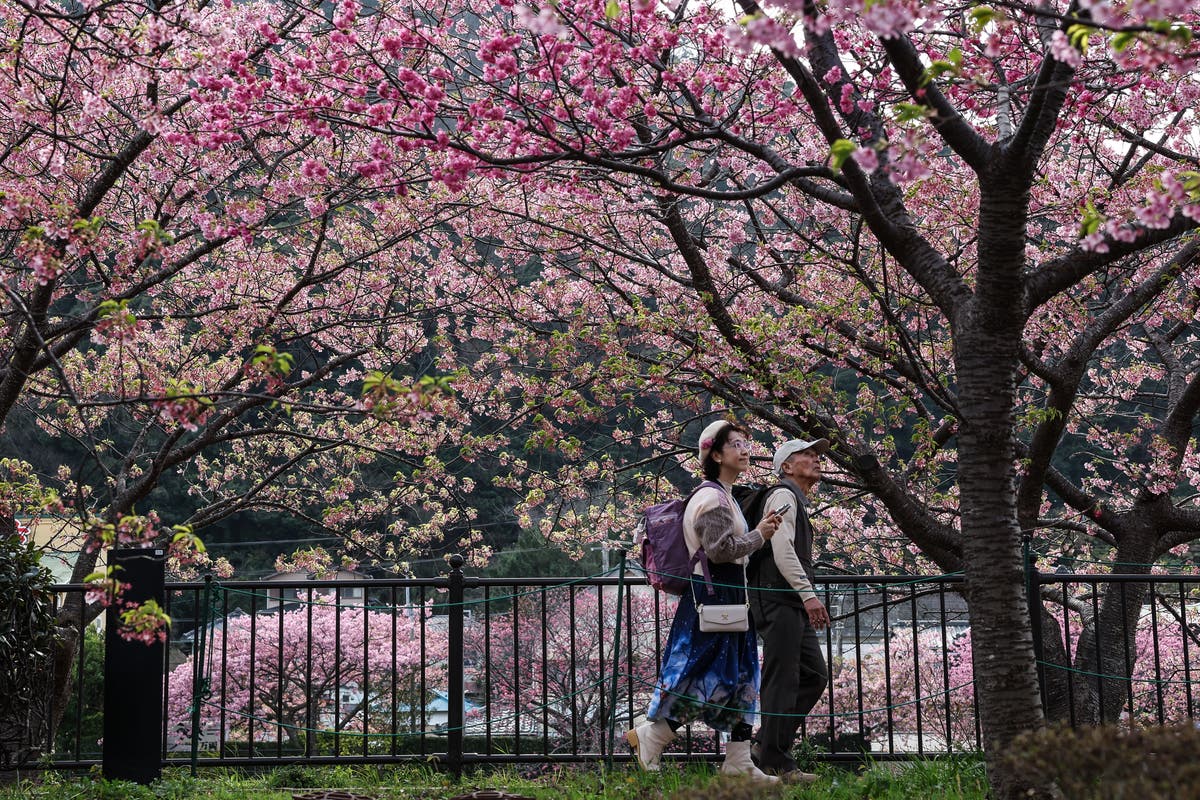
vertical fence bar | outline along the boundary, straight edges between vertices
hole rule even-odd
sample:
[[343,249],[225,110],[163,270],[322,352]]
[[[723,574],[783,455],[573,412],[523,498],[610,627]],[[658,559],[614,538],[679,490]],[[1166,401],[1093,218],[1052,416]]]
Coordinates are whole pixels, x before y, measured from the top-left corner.
[[549,672],[550,666],[549,633],[547,623],[547,596],[549,590],[544,589],[538,593],[541,624],[541,693],[542,753],[544,757],[550,753],[549,705]]
[[1178,585],[1179,591],[1179,601],[1180,615],[1178,621],[1181,635],[1185,700],[1186,704],[1186,715],[1189,720],[1194,720],[1195,715],[1193,701],[1190,650],[1189,644],[1190,638],[1190,627],[1187,620],[1188,616],[1187,596],[1184,587],[1184,582],[1180,581]]
[[[334,711],[332,721],[333,756],[340,758],[342,746],[341,741],[342,721],[342,687],[343,683],[342,664],[343,647],[342,642],[342,606],[341,587],[335,587],[333,595],[333,620],[334,624],[333,675]],[[313,638],[311,629],[308,637]]]
[[1155,680],[1154,688],[1156,697],[1156,704],[1158,724],[1164,724],[1166,716],[1164,704],[1164,687],[1161,657],[1159,647],[1157,606],[1158,602],[1155,583],[1150,583],[1150,614]]
[[[1060,586],[1062,610],[1062,632],[1065,652],[1065,659],[1069,668],[1078,654],[1078,645],[1073,653],[1071,649],[1071,621],[1068,590],[1068,581],[1064,577]],[[1067,672],[1066,681],[1069,725],[1074,728],[1076,724],[1075,689],[1077,682],[1077,675],[1073,672]],[[1084,627],[1081,614],[1080,619],[1080,636],[1082,636]]]
[[574,756],[579,754],[579,730],[578,671],[576,667],[578,656],[578,648],[576,616],[577,604],[577,587],[570,587],[568,601],[569,647],[570,660],[569,681],[569,688],[571,699],[571,752]]
[[255,721],[255,714],[258,707],[257,648],[258,633],[257,626],[258,621],[257,612],[257,590],[252,590],[250,594],[249,607],[249,674],[248,682],[249,702],[246,718],[247,728],[247,757],[253,759],[255,755],[255,740],[256,736]]
[[944,691],[943,700],[945,719],[945,750],[953,751],[953,732],[952,721],[953,715],[952,692],[949,658],[949,642],[947,632],[946,584],[939,581],[938,588],[938,593],[941,647],[942,686]]
[[[392,757],[396,757],[399,740],[398,713],[399,706],[398,681],[398,634],[397,630],[398,614],[398,603],[397,588],[394,584],[390,587],[389,596],[390,620],[390,650],[391,654],[389,675],[390,685],[390,753]],[[410,699],[409,703],[411,720],[414,701]]]
[[[863,665],[862,634],[861,603],[860,592],[864,584],[855,582],[851,586],[851,596],[853,600],[854,638],[854,654],[858,727],[858,736],[865,741],[867,724],[865,715]],[[833,735],[833,717],[831,716],[831,739]],[[833,710],[831,698],[831,714]]]
[[[275,608],[277,621],[276,632],[276,675],[277,679],[276,692],[277,713],[276,726],[276,747],[277,757],[282,758],[283,752],[283,741],[285,733],[284,715],[285,703],[285,671],[288,667],[284,660],[284,651],[286,638],[285,625],[286,607],[282,588],[277,595],[278,602]],[[266,596],[270,598],[269,591]]]
[[892,641],[888,589],[890,585],[881,582],[880,587],[882,614],[883,654],[883,660],[885,680],[885,699],[888,739],[888,752],[891,756],[896,754],[895,719],[895,698],[893,687],[891,662],[892,652]]
[[1027,607],[1030,617],[1031,631],[1035,660],[1035,666],[1041,701],[1044,710],[1048,700],[1047,688],[1045,678],[1043,652],[1040,589],[1041,581],[1032,550],[1032,530],[1022,530],[1023,561],[1025,570]]
[[909,588],[910,598],[910,611],[912,626],[913,669],[915,718],[918,754],[924,756],[924,731],[923,712],[924,700],[922,696],[920,632],[918,627],[919,623],[919,614],[917,600],[917,584],[911,584]]
[[[826,693],[829,697],[828,704],[830,713],[827,720],[829,732],[830,749],[832,753],[838,753],[838,746],[835,732],[833,711],[834,707],[834,682],[832,674],[833,663],[833,633],[834,623],[832,619],[834,612],[830,610],[831,621],[824,630],[824,645],[828,679],[826,686]],[[808,729],[810,713],[803,716],[800,721],[799,731],[800,741],[806,740],[809,734]],[[822,601],[828,610],[833,609],[829,585],[823,585],[820,590],[822,594]],[[814,584],[814,592],[818,588]]]
[[[1106,680],[1103,676],[1107,669],[1102,648],[1102,620],[1100,612],[1099,593],[1096,582],[1091,582],[1092,616],[1095,629],[1094,635],[1096,664],[1094,671],[1097,676],[1094,680],[1097,690],[1099,717],[1103,721],[1105,704]],[[1084,629],[1081,622],[1081,638]]]
[[453,554],[450,559],[448,610],[448,695],[447,764],[456,781],[461,780],[463,769],[464,698],[464,578],[462,568],[464,560],[460,554]]
[[[614,757],[617,708],[617,696],[620,673],[620,650],[622,630],[623,597],[625,588],[625,572],[626,566],[625,555],[622,550],[619,565],[619,578],[616,596],[616,609],[615,630],[611,657],[612,663],[612,683],[609,707],[611,715],[607,740],[607,765],[611,771]],[[599,621],[599,630],[603,631],[603,615]],[[603,597],[603,587],[598,587],[598,594]],[[628,653],[632,667],[632,649]],[[601,638],[601,654],[603,649]],[[599,695],[603,696],[602,688]]]
[[315,705],[318,701],[314,690],[313,673],[313,639],[312,635],[313,625],[314,598],[313,586],[306,586],[305,597],[306,645],[305,652],[305,675],[304,679],[305,693],[305,758],[311,758],[314,753],[316,734],[317,719],[314,715]]
[[[1133,678],[1133,667],[1130,643],[1135,641],[1137,622],[1135,618],[1132,632],[1128,626],[1129,613],[1128,583],[1119,583],[1121,602],[1121,630],[1123,650],[1124,676],[1126,691],[1126,701],[1131,723],[1135,708],[1135,702]],[[1140,616],[1140,607],[1137,614]]]
[[211,574],[205,576],[202,607],[195,609],[196,625],[193,636],[193,683],[192,687],[193,697],[191,712],[191,774],[193,778],[197,776],[199,741],[201,734],[201,707],[205,699],[208,676],[205,675],[206,651],[211,645],[210,639],[213,622],[211,618],[213,578]]
[[85,601],[79,604],[78,634],[79,642],[75,679],[77,689],[76,694],[77,722],[75,741],[75,760],[82,760],[82,738],[84,710],[84,680],[87,648],[85,614],[88,605]]
[[[419,680],[419,694],[410,701],[410,706],[419,703],[420,715],[421,747],[420,751],[423,756],[427,754],[426,732],[430,726],[429,718],[430,714],[430,709],[426,699],[429,695],[428,678],[428,618],[425,613],[419,613],[417,617],[420,633],[421,651],[421,662]],[[426,600],[425,587],[421,587],[420,598],[420,607],[424,610]],[[447,698],[448,710],[451,699]]]

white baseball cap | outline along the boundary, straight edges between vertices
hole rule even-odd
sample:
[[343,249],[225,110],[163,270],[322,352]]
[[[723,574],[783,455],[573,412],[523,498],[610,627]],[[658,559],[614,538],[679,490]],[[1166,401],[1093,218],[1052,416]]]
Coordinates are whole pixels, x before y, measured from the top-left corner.
[[788,440],[782,443],[776,450],[773,457],[773,471],[778,472],[785,461],[796,453],[812,449],[818,457],[830,449],[831,444],[828,439],[820,438],[809,441],[797,439]]

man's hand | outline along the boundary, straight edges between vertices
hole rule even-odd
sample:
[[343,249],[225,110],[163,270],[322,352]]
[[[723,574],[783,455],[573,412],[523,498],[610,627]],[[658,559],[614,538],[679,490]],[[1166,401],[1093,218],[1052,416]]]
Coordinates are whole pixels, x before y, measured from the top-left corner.
[[831,619],[827,610],[821,601],[817,598],[813,598],[804,602],[804,607],[810,623],[815,630],[822,630],[828,627],[831,623]]

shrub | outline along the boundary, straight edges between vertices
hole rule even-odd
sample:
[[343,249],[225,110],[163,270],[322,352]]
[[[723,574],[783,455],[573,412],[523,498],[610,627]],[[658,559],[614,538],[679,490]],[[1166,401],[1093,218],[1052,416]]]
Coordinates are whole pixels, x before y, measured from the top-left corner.
[[14,535],[0,535],[0,768],[7,769],[19,766],[37,758],[45,741],[49,726],[46,699],[49,695],[50,663],[54,641],[53,599],[48,589],[51,574],[38,562],[41,555]]
[[[758,783],[739,776],[717,775],[704,786],[702,794],[705,800],[757,800],[761,798],[778,798],[783,797],[788,787],[781,783],[771,784]],[[669,794],[669,800],[695,800],[697,796],[696,786],[690,786]]]
[[272,770],[266,781],[267,785],[274,787],[299,788],[316,788],[322,786],[322,777],[319,772],[301,764],[288,764]]
[[1200,762],[1195,758],[1200,749],[1200,732],[1191,724],[1126,728],[1107,726],[1074,729],[1058,725],[1027,733],[1014,740],[1010,749],[1001,758],[1037,781],[1053,781],[1070,800],[1141,800],[1179,796],[1179,787],[1200,786]]

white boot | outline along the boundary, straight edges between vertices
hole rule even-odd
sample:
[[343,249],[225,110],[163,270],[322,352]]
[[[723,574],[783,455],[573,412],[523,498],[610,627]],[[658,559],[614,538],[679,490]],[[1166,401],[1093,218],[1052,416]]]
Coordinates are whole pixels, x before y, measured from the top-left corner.
[[655,772],[660,771],[660,758],[667,745],[673,740],[675,733],[667,722],[663,720],[648,721],[627,732],[626,739],[634,751],[642,768],[648,771]]
[[763,773],[751,760],[751,741],[729,741],[726,747],[726,755],[720,770],[722,774],[742,775],[755,782],[770,783],[777,783],[780,778]]

